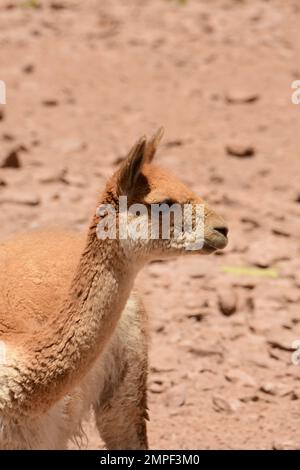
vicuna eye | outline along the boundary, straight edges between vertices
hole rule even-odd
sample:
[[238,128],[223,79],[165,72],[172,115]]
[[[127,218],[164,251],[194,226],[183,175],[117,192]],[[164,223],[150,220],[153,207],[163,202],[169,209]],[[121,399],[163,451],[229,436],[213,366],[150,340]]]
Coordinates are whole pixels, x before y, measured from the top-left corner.
[[168,198],[166,199],[161,202],[160,203],[160,204],[164,204],[169,206],[170,208],[174,203],[175,205],[176,201],[170,198]]

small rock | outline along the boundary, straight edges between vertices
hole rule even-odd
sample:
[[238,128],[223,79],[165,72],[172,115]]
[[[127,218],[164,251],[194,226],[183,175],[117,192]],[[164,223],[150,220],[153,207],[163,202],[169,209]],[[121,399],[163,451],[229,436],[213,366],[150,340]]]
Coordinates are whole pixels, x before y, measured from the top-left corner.
[[291,236],[291,232],[286,228],[284,224],[277,224],[273,226],[272,231],[273,234],[279,236],[283,237],[288,238]]
[[56,99],[45,99],[42,101],[42,105],[48,107],[53,107],[58,106],[59,103],[58,102]]
[[71,154],[79,152],[86,150],[87,146],[85,142],[72,139],[66,139],[57,143],[58,146],[60,151],[66,154]]
[[190,264],[186,267],[188,276],[189,276],[193,279],[200,279],[208,276],[209,272],[209,266],[203,262],[204,263],[198,263],[200,262],[195,263],[194,260],[190,260]]
[[268,382],[261,385],[260,390],[265,393],[269,395],[282,397],[293,394],[293,387],[280,383],[279,383]]
[[4,159],[3,163],[1,164],[1,168],[14,168],[16,169],[21,167],[21,164],[20,159],[18,153],[18,149],[14,149],[10,151]]
[[230,316],[236,312],[237,308],[237,297],[233,289],[231,288],[221,288],[218,294],[218,303],[220,311],[226,316]]
[[256,229],[260,227],[260,223],[255,218],[246,216],[242,216],[240,220],[242,224],[243,224],[246,231],[250,231],[254,229]]
[[231,143],[226,146],[226,151],[228,155],[238,157],[244,158],[251,157],[255,155],[255,150],[253,146],[248,144],[236,143]]
[[154,331],[158,333],[162,333],[165,332],[166,328],[165,324],[159,321],[153,323],[153,327]]
[[27,74],[30,74],[34,72],[34,65],[32,64],[27,64],[23,66],[22,71]]
[[248,92],[244,90],[232,90],[228,92],[227,92],[225,96],[226,101],[231,104],[253,103],[259,100],[261,96],[257,93],[253,92]]
[[195,355],[196,356],[204,358],[205,357],[210,357],[215,356],[219,357],[219,360],[222,361],[224,356],[224,354],[220,349],[214,348],[216,349],[210,348],[202,348],[199,346],[194,345],[189,342],[190,341],[185,341],[182,345],[187,348],[188,352]]
[[163,374],[171,372],[174,372],[176,369],[172,367],[157,366],[153,365],[155,366],[150,366],[150,370],[152,373],[159,374],[163,373]]
[[63,182],[69,185],[74,186],[81,187],[85,187],[86,185],[86,180],[80,176],[65,174],[63,178]]
[[260,398],[258,394],[254,392],[249,394],[244,395],[244,394],[239,396],[239,400],[243,403],[256,402],[260,400]]
[[210,182],[216,184],[220,184],[224,182],[224,178],[221,176],[217,175],[213,175],[211,176],[210,177]]
[[262,240],[257,240],[250,244],[249,249],[247,255],[247,259],[250,264],[263,268],[271,267],[273,265],[277,262],[282,260],[286,260],[290,258],[289,250],[289,246],[285,239],[272,236],[267,236]]
[[2,134],[3,141],[4,140],[10,142],[14,141],[15,139],[14,135],[10,133],[9,133],[6,132]]
[[258,385],[257,384],[254,378],[245,372],[241,370],[237,369],[231,369],[225,373],[225,378],[230,382],[241,385],[247,387],[255,387]]
[[214,410],[218,412],[233,413],[237,411],[238,411],[241,406],[241,402],[240,401],[236,399],[228,400],[218,395],[214,395],[212,399],[213,405]]
[[300,398],[300,389],[298,388],[293,388],[293,390],[292,390],[288,393],[285,395],[289,395],[292,400],[299,400]]
[[156,379],[156,380],[151,381],[149,385],[149,389],[151,393],[159,394],[162,393],[166,390],[166,384],[161,380]]
[[264,384],[260,387],[260,390],[267,394],[275,396],[278,395],[278,388],[277,384],[269,382]]
[[273,442],[272,447],[273,450],[299,450],[300,448],[300,444],[295,443],[294,441],[284,440],[278,440]]
[[66,5],[62,2],[56,1],[52,1],[50,4],[50,8],[54,10],[62,10],[66,8]]
[[64,179],[66,174],[66,170],[64,169],[56,171],[57,170],[41,169],[43,170],[39,171],[38,178],[39,182],[46,184],[55,183],[60,183],[64,182]]
[[171,407],[172,408],[176,407],[180,407],[184,405],[186,401],[186,387],[183,385],[175,385],[175,386],[168,390],[165,396],[165,400],[164,400],[167,407]]
[[29,192],[27,193],[21,191],[17,193],[16,192],[10,193],[7,192],[3,194],[0,198],[0,204],[4,204],[8,203],[9,204],[23,205],[32,206],[36,206],[40,204],[40,198],[38,195]]
[[284,300],[285,300],[289,303],[293,303],[297,304],[300,300],[300,293],[299,289],[294,289],[290,288],[290,289],[285,291],[283,295]]
[[295,349],[292,347],[293,339],[288,339],[280,337],[276,335],[272,335],[274,336],[270,336],[267,340],[268,344],[274,349],[277,349],[288,352],[293,352]]
[[191,313],[187,314],[187,318],[195,320],[197,322],[201,322],[208,314],[208,312],[194,312],[196,313]]
[[266,369],[272,369],[273,365],[274,367],[273,361],[266,357],[261,357],[261,354],[259,353],[255,354],[254,352],[251,356],[251,359],[250,357],[249,362],[259,368]]
[[171,140],[165,143],[165,147],[171,148],[178,147],[182,146],[184,143],[182,140],[178,139],[174,140]]

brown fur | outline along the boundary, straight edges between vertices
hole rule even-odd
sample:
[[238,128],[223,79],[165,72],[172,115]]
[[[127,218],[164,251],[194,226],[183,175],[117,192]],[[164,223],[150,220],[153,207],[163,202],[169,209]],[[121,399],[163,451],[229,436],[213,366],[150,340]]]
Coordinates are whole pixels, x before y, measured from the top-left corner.
[[[0,429],[0,448],[39,448],[65,446],[68,438],[75,436],[85,412],[93,405],[99,430],[109,448],[147,448],[146,419],[147,334],[144,310],[131,293],[135,277],[139,269],[151,259],[177,254],[186,254],[182,245],[163,240],[123,245],[118,240],[99,240],[96,235],[96,226],[100,218],[96,215],[92,219],[86,240],[73,234],[57,232],[28,234],[2,244],[0,248],[0,340],[5,343],[7,350],[6,360],[0,367]],[[182,204],[204,202],[178,180],[150,162],[163,132],[159,132],[149,143],[144,137],[135,145],[119,171],[111,178],[100,198],[100,203],[111,203],[118,211],[118,196],[126,194],[131,202],[141,202],[148,205],[170,199]],[[209,253],[226,245],[225,222],[206,205],[205,245],[200,253]],[[42,436],[48,420],[52,423],[53,433],[50,440],[39,438],[32,428],[40,426]]]

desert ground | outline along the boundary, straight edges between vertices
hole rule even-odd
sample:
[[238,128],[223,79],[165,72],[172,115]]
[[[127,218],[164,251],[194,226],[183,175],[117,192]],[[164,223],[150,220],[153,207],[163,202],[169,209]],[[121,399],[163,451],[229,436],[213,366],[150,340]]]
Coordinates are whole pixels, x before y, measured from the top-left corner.
[[[300,106],[292,103],[292,82],[300,78],[300,6],[298,0],[186,0],[116,0],[102,1],[56,0],[34,1],[0,0],[0,79],[6,83],[6,105],[0,105],[0,204],[1,240],[31,229],[57,225],[81,231],[85,230],[105,180],[118,166],[135,140],[143,134],[151,135],[160,124],[166,128],[164,140],[156,161],[179,176],[227,219],[230,229],[228,246],[224,252],[150,264],[139,276],[137,283],[147,306],[151,339],[149,383],[149,439],[151,449],[300,449],[300,365],[292,358],[294,341],[300,340],[300,259],[299,254],[300,176],[299,147]],[[82,447],[91,449],[104,448],[90,417],[85,426],[86,439]]]

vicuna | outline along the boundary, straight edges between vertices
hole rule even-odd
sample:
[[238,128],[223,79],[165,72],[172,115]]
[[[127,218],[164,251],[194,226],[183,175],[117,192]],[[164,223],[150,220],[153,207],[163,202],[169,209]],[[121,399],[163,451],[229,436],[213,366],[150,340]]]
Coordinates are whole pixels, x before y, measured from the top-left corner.
[[0,247],[0,340],[6,349],[0,364],[0,449],[62,449],[67,447],[68,440],[81,434],[81,422],[93,407],[100,434],[108,449],[146,449],[148,445],[146,429],[147,409],[146,387],[147,373],[147,320],[142,304],[132,289],[137,272],[149,261],[177,255],[208,254],[226,246],[228,229],[223,219],[183,183],[152,163],[162,132],[158,131],[148,142],[144,137],[136,143],[120,168],[108,182],[99,200],[99,204],[113,204],[118,215],[118,197],[126,195],[131,203],[139,202],[150,208],[152,203],[204,204],[205,219],[203,248],[196,250],[186,250],[189,234],[176,238],[173,228],[169,239],[129,240],[122,244],[118,238],[101,240],[95,234],[100,215],[92,217],[85,241],[79,235],[56,231],[49,233],[35,232],[3,243]]

